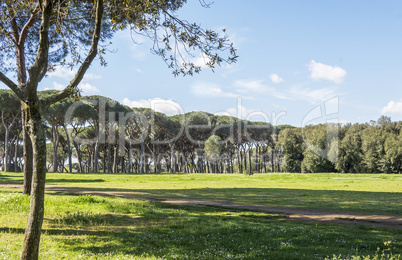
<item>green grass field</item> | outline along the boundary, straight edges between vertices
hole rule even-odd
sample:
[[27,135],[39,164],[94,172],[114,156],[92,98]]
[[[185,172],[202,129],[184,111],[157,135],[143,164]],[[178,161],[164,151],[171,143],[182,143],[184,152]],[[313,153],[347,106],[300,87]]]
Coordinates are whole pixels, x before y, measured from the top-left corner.
[[[47,191],[45,217],[40,253],[42,259],[399,259],[402,252],[402,238],[401,229],[370,227],[359,225],[346,225],[288,221],[286,216],[279,214],[267,214],[249,211],[238,211],[221,208],[178,206],[113,197],[85,196]],[[93,174],[58,174],[48,173],[47,186],[82,187],[90,189],[126,192],[158,199],[175,198],[200,199],[241,203],[247,205],[261,205],[388,215],[402,216],[402,175],[290,174],[265,174],[249,176],[237,174],[159,174],[155,175]],[[0,188],[0,259],[19,259],[29,204],[29,197],[21,195],[19,189]],[[0,172],[0,184],[22,184],[22,174]]]
[[[80,187],[99,190],[123,192],[159,199],[165,198],[215,200],[247,204],[333,211],[402,216],[402,175],[372,174],[360,174],[356,175],[348,174],[291,174],[281,173],[248,175],[236,174],[171,174],[139,175],[111,174],[69,174],[47,173],[47,186]],[[7,173],[0,173],[0,183],[22,184],[22,174]]]

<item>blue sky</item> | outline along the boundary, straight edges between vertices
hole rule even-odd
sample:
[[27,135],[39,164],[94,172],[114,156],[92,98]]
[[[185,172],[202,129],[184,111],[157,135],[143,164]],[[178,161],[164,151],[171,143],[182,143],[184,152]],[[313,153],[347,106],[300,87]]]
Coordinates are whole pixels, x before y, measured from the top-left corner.
[[[393,121],[402,120],[402,1],[338,0],[305,0],[301,1],[291,0],[283,1],[255,0],[246,2],[237,0],[216,0],[209,9],[201,7],[199,1],[191,0],[176,14],[187,21],[200,23],[203,27],[219,30],[226,28],[240,56],[236,65],[218,67],[214,73],[205,68],[201,74],[190,77],[174,77],[163,61],[150,53],[151,41],[136,35],[137,44],[133,43],[128,32],[120,32],[114,37],[111,49],[117,51],[106,56],[108,66],[104,68],[95,63],[81,85],[84,95],[104,95],[131,106],[153,106],[157,110],[170,114],[198,111],[233,115],[253,120],[264,120],[276,124],[288,124],[299,126],[305,124],[310,112],[319,106],[323,110],[309,123],[318,123],[330,119],[345,123],[366,122],[377,119],[382,115],[390,116]],[[61,68],[42,81],[41,89],[60,88],[68,83],[72,76],[70,71]],[[332,109],[327,108],[332,103]]]

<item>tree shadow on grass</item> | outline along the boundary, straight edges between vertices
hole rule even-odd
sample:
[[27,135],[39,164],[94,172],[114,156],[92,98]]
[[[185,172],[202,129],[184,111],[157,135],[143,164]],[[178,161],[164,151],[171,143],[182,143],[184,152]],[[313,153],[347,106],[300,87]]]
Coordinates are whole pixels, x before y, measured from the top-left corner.
[[[396,246],[401,244],[401,235],[392,230],[381,230],[358,226],[338,226],[325,224],[295,223],[282,222],[281,216],[265,214],[235,214],[231,211],[223,209],[214,209],[206,207],[172,206],[158,204],[149,206],[155,209],[147,211],[135,217],[127,215],[114,214],[98,215],[99,218],[104,218],[105,222],[88,222],[89,224],[82,226],[72,222],[68,225],[51,219],[46,219],[45,223],[49,226],[42,232],[52,240],[57,241],[59,247],[76,254],[101,257],[106,254],[118,254],[127,256],[164,258],[195,259],[304,259],[322,258],[333,253],[345,255],[356,253],[356,248],[361,255],[374,254],[378,246],[383,245],[384,239],[396,241]],[[23,234],[25,229],[13,228],[0,228],[0,233],[10,233]],[[167,212],[155,212],[164,208]]]
[[23,184],[23,180],[19,179],[15,179],[16,177],[17,176],[7,175],[9,174],[0,173],[0,184]]
[[[59,184],[66,183],[98,183],[105,182],[105,180],[101,179],[59,179],[61,178],[57,179],[48,178],[46,181],[46,183],[61,183]],[[16,177],[17,176],[0,174],[0,184],[18,184],[22,185],[23,183],[23,179],[21,178],[16,179]]]
[[317,190],[295,189],[271,188],[212,188],[190,189],[126,189],[104,188],[84,188],[68,187],[58,191],[56,187],[49,190],[57,191],[60,195],[64,194],[84,193],[96,195],[100,195],[117,196],[136,199],[149,199],[162,202],[165,200],[194,200],[235,203],[246,205],[256,205],[272,207],[294,208],[298,209],[324,211],[331,212],[346,212],[355,213],[400,216],[402,215],[402,209],[399,202],[402,201],[402,193],[331,190]]

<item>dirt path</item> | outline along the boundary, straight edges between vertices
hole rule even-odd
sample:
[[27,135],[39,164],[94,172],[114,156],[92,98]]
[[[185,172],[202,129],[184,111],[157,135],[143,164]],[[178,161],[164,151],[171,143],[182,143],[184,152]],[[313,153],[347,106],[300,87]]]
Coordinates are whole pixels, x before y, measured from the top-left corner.
[[[101,196],[116,196],[126,198],[141,200],[153,201],[161,203],[165,203],[174,205],[199,206],[218,207],[239,210],[245,210],[258,212],[284,214],[287,220],[292,221],[311,221],[332,223],[352,225],[362,225],[374,227],[386,227],[402,229],[402,217],[379,215],[369,215],[352,213],[338,212],[332,212],[300,209],[294,208],[287,208],[273,207],[254,205],[247,205],[221,201],[197,200],[186,200],[171,198],[167,198],[143,196],[126,192],[102,191],[82,188],[68,187],[63,187],[47,186],[46,190],[51,191],[64,192],[78,194],[83,194]],[[0,188],[15,188],[22,189],[22,185],[8,184],[0,184]]]

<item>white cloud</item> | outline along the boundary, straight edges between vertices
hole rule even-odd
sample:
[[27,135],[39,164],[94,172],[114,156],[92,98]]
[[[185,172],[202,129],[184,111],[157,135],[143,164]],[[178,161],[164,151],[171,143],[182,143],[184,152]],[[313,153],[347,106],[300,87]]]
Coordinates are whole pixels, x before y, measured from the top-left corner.
[[141,61],[145,60],[149,52],[149,51],[142,48],[142,47],[143,46],[138,43],[131,43],[130,50],[131,57],[136,60]]
[[203,69],[209,67],[205,64],[211,61],[209,57],[204,55],[200,52],[192,51],[191,52],[182,45],[179,45],[177,49],[177,60],[178,64],[187,63],[192,63],[196,66],[198,66],[202,68]]
[[209,67],[205,64],[211,61],[209,57],[204,57],[201,53],[199,56],[191,59],[192,58],[189,58],[189,62],[191,62],[196,66],[198,66],[202,68],[205,68]]
[[94,86],[88,83],[82,83],[78,86],[83,92],[90,93],[98,93],[99,91],[99,89],[98,89]]
[[239,92],[246,93],[252,92],[257,93],[270,93],[275,92],[275,89],[268,86],[269,85],[264,85],[262,80],[236,80],[234,83]]
[[382,109],[382,114],[393,113],[398,114],[402,114],[402,100],[400,101],[390,101],[387,106]]
[[136,67],[135,71],[142,74],[144,73],[141,69],[137,68]]
[[127,40],[128,42],[130,51],[130,55],[133,59],[141,61],[145,59],[150,52],[148,46],[149,48],[149,46],[145,44],[147,39],[145,38],[147,37],[138,34],[134,34],[130,33],[128,33],[124,36],[122,38]]
[[71,80],[74,75],[76,74],[76,70],[74,68],[73,70],[65,68],[66,67],[57,66],[54,71],[48,73],[47,75],[50,77],[57,77],[62,78],[67,80]]
[[255,94],[274,97],[275,98],[285,100],[303,100],[307,101],[311,103],[317,103],[325,101],[339,95],[336,87],[328,88],[313,89],[307,88],[300,86],[295,86],[288,88],[279,90],[268,85],[264,84],[262,80],[238,80],[234,82],[234,84],[237,90],[236,91],[240,93]]
[[129,30],[126,30],[122,31],[118,31],[114,36],[114,37],[122,40],[122,41],[127,43],[127,46],[123,46],[124,49],[127,48],[129,49],[129,56],[134,59],[137,60],[144,60],[149,53],[149,45],[144,44],[147,42],[147,37]]
[[191,89],[192,93],[198,96],[215,97],[222,97],[235,98],[239,96],[239,95],[230,92],[226,92],[216,84],[202,83],[198,83],[194,85],[193,85]]
[[270,76],[269,76],[272,82],[277,84],[282,82],[284,81],[283,78],[282,79],[279,75],[275,74],[270,74]]
[[58,90],[62,90],[66,87],[64,85],[56,82],[53,82],[53,89]]
[[86,73],[84,76],[84,79],[89,80],[96,79],[100,79],[103,77],[100,75],[98,75],[90,73]]
[[336,66],[332,66],[320,63],[313,60],[312,60],[308,66],[311,73],[310,77],[315,80],[322,79],[329,80],[334,82],[338,84],[342,83],[347,73],[344,69],[341,68]]
[[262,121],[269,122],[269,116],[265,113],[260,110],[250,109],[249,109],[245,107],[238,103],[237,108],[230,108],[223,112],[219,112],[214,114],[217,115],[223,116],[223,115],[236,117],[240,119],[244,119],[252,121]]
[[[57,77],[62,78],[66,80],[70,80],[74,77],[77,72],[77,70],[75,69],[70,69],[60,66],[56,66],[54,71],[48,73],[47,75],[50,77]],[[98,75],[90,73],[86,73],[84,76],[84,79],[89,80],[102,78],[101,75]]]
[[321,102],[326,101],[334,97],[339,95],[336,90],[336,88],[327,88],[315,89],[296,87],[292,87],[291,89],[287,91],[290,95],[288,95],[290,99],[296,99],[294,100],[300,99],[305,100],[311,103],[317,103]]
[[237,87],[237,92],[241,93],[245,93],[250,94],[248,93],[261,94],[266,94],[273,97],[281,99],[289,99],[285,94],[279,91],[274,88],[267,85],[263,84],[263,80],[238,80],[234,82],[236,89]]
[[176,102],[170,99],[155,98],[146,100],[136,100],[132,101],[125,97],[121,103],[130,107],[150,108],[157,112],[160,112],[165,114],[169,116],[180,114],[184,114],[184,112],[181,106]]

